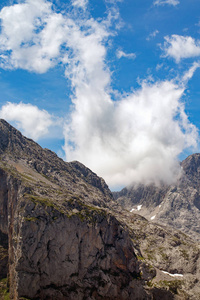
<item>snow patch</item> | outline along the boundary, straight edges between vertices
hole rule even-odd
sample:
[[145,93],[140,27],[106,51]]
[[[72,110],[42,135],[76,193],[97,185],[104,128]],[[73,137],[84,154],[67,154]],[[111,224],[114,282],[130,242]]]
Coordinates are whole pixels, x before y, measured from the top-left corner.
[[129,211],[132,212],[136,210],[133,208]]
[[151,220],[154,220],[156,216],[155,215],[151,217]]
[[137,209],[133,208],[129,211],[132,212],[137,210],[138,211],[140,211],[142,207],[142,205],[139,205],[138,204]]
[[168,272],[164,271],[162,271],[163,273],[168,275],[172,277],[183,277],[183,274],[172,274]]

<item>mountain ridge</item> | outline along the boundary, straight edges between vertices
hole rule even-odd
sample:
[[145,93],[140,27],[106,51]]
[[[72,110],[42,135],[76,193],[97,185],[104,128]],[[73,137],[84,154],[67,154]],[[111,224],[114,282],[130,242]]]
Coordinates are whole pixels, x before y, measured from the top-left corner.
[[[121,192],[113,193],[115,199],[124,209],[131,210],[144,216],[148,219],[158,223],[172,226],[190,235],[196,240],[200,240],[200,226],[199,222],[200,214],[200,154],[196,153],[191,155],[181,162],[182,173],[175,184],[171,185],[164,185],[157,186],[153,184],[146,185],[142,184],[134,185],[128,188],[124,188]],[[140,209],[137,209],[138,205]]]
[[[79,162],[66,163],[50,150],[43,149],[35,142],[24,137],[20,132],[4,121],[0,121],[0,167],[0,277],[5,278],[5,265],[8,271],[10,299],[20,300],[24,297],[30,299],[87,300],[106,299],[112,300],[161,299],[196,299],[200,294],[198,286],[198,279],[200,275],[200,249],[198,244],[182,233],[171,228],[155,224],[140,216],[126,211],[120,205],[116,203],[105,181]],[[174,278],[162,271],[181,274],[182,278]],[[0,296],[4,300],[4,293],[1,288],[5,281],[0,281]]]

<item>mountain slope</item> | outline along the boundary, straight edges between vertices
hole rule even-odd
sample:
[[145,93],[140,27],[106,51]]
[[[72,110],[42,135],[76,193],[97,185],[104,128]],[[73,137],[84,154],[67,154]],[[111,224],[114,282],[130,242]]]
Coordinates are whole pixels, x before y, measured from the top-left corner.
[[123,189],[122,191],[114,194],[116,200],[124,209],[141,214],[148,219],[161,224],[169,225],[188,234],[197,240],[200,240],[200,162],[200,154],[193,154],[187,158],[181,163],[182,173],[176,184],[170,186],[160,185],[162,186],[148,185],[133,185],[132,187]]
[[[22,136],[22,134],[5,121],[1,119],[0,124],[1,141],[0,148],[1,160],[17,169],[20,174],[25,176],[26,175],[34,178],[38,174],[42,175],[34,179],[36,180],[45,182],[45,178],[50,181],[46,184],[52,182],[56,187],[60,186],[64,187],[70,192],[76,193],[83,198],[86,197],[88,201],[101,206],[106,206],[108,201],[112,201],[112,195],[108,187],[103,179],[98,177],[98,176],[79,162],[66,163],[50,150],[41,148],[38,144],[33,141]],[[88,199],[89,194],[93,194],[96,196]]]
[[[0,274],[2,279],[6,275],[5,268],[8,262],[10,294],[11,299],[20,299],[24,297],[30,299],[87,299],[91,300],[102,299],[118,300],[133,299],[198,299],[200,292],[198,286],[198,280],[200,272],[199,245],[180,232],[148,222],[145,218],[123,211],[120,206],[115,205],[112,195],[105,182],[90,170],[78,162],[66,163],[49,150],[42,149],[39,145],[23,136],[5,121],[1,119],[0,124],[0,251]],[[2,299],[7,293],[5,282],[0,281],[0,295]],[[183,274],[180,281],[161,271]]]

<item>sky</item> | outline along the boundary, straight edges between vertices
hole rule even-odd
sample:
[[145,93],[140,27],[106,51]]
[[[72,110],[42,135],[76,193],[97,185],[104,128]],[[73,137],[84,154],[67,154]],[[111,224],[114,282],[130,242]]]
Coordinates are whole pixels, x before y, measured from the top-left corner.
[[26,136],[38,142],[42,147],[51,149],[66,161],[78,160],[105,179],[111,190],[117,190],[133,183],[157,183],[164,182],[168,184],[174,182],[181,172],[179,161],[191,154],[199,151],[200,105],[200,90],[199,86],[200,70],[200,29],[199,0],[79,0],[63,1],[27,0],[23,1],[3,0],[0,4],[0,117],[6,120],[18,129]]

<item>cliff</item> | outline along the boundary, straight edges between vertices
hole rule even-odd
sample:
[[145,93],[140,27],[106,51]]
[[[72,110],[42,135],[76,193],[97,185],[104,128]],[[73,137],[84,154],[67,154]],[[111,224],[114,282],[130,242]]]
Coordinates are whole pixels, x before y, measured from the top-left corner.
[[[5,278],[8,273],[9,293],[4,279],[0,281],[0,295],[2,299],[9,297],[13,299],[91,299],[109,299],[113,300],[136,299],[195,299],[199,294],[198,281],[200,269],[199,264],[199,245],[189,238],[181,233],[166,227],[151,223],[144,218],[122,210],[120,206],[115,203],[111,193],[105,182],[90,170],[78,162],[66,163],[52,152],[46,149],[42,149],[39,145],[24,136],[2,119],[0,125],[0,274],[1,278]],[[182,274],[178,280],[162,270],[169,272]]]

